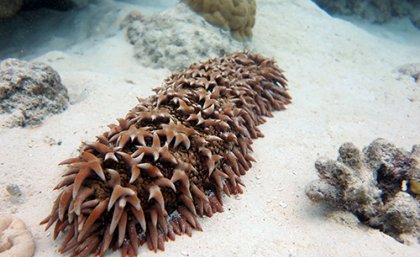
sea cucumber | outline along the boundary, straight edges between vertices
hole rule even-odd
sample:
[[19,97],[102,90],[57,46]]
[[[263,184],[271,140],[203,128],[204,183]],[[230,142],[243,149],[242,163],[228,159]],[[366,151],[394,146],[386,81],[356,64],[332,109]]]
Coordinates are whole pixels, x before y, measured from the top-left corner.
[[252,139],[264,136],[256,126],[265,122],[263,116],[272,117],[272,111],[285,109],[292,99],[287,92],[287,81],[281,69],[276,66],[274,61],[253,53],[239,52],[197,64],[193,64],[188,68],[167,78],[161,87],[155,89],[156,94],[144,99],[139,99],[139,104],[127,113],[125,118],[118,119],[118,124],[109,125],[110,130],[97,137],[94,143],[86,144],[78,157],[60,162],[69,166],[61,181],[55,188],[61,191],[54,204],[50,215],[41,222],[48,230],[55,222],[53,236],[55,240],[60,233],[64,234],[60,252],[72,251],[73,256],[104,255],[109,248],[122,250],[121,256],[136,256],[139,246],[146,242],[150,250],[164,250],[164,242],[184,233],[191,235],[192,229],[201,230],[197,217],[222,212],[222,196],[241,193],[243,184],[240,178],[251,166]]

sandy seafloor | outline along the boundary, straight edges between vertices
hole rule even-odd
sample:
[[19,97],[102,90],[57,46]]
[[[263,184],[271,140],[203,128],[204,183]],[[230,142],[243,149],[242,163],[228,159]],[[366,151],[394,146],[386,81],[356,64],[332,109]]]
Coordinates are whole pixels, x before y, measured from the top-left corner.
[[[261,128],[265,137],[254,142],[254,156],[257,162],[243,179],[246,186],[242,195],[224,199],[225,212],[209,218],[200,219],[204,232],[193,231],[193,237],[183,236],[165,244],[166,252],[149,252],[143,245],[138,256],[367,256],[419,256],[420,248],[418,244],[405,245],[378,231],[342,218],[331,218],[333,210],[323,205],[313,205],[304,194],[305,185],[316,178],[314,163],[321,155],[336,159],[338,146],[349,141],[362,148],[378,137],[382,137],[407,150],[420,141],[420,86],[411,78],[396,71],[403,64],[420,62],[420,33],[406,20],[399,20],[387,25],[368,25],[362,22],[352,23],[329,16],[309,0],[259,0],[257,10],[257,22],[254,28],[253,44],[259,53],[275,58],[287,76],[293,101],[287,111],[275,113]],[[65,168],[56,166],[60,161],[76,155],[81,141],[91,141],[137,103],[136,96],[145,97],[152,94],[151,90],[170,74],[169,70],[144,68],[134,59],[132,46],[126,41],[124,32],[117,29],[100,39],[81,41],[60,50],[27,55],[27,59],[45,62],[57,70],[70,93],[72,105],[64,113],[50,117],[41,126],[34,128],[0,128],[0,213],[12,213],[24,220],[36,240],[36,257],[62,256],[57,251],[60,240],[53,242],[50,231],[46,232],[38,224],[49,212],[57,193],[51,190],[57,184]],[[19,202],[12,202],[5,189],[9,183],[17,183],[23,194]],[[137,7],[119,2],[107,2],[116,6],[115,12],[123,13]],[[67,38],[54,39],[57,45]],[[106,256],[119,256],[119,252],[110,253]]]

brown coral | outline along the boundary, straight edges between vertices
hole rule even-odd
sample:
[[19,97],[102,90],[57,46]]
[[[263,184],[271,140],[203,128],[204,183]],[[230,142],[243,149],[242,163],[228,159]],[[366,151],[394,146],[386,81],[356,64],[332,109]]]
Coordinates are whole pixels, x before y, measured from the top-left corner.
[[122,249],[122,256],[136,256],[139,246],[146,243],[151,250],[164,250],[164,242],[184,233],[191,235],[192,229],[201,230],[197,217],[205,215],[209,217],[218,212],[223,212],[221,196],[242,193],[240,176],[245,174],[254,159],[250,156],[252,139],[263,136],[257,126],[265,121],[261,116],[271,116],[272,111],[284,109],[291,99],[287,92],[285,76],[272,60],[251,53],[237,53],[193,65],[181,72],[173,74],[165,80],[163,86],[155,89],[157,94],[145,99],[139,99],[140,103],[115,125],[110,125],[110,130],[97,138],[97,142],[87,145],[78,157],[63,161],[69,168],[56,188],[62,190],[53,206],[51,214],[41,223],[47,224],[47,229],[55,223],[53,236],[54,240],[61,232],[64,236],[60,252],[72,251],[73,255],[84,256],[91,254],[103,256],[108,249]]
[[239,41],[243,41],[252,38],[252,29],[255,24],[256,10],[256,0],[184,0],[184,2],[190,6],[193,10],[201,15],[211,24],[231,31],[232,37]]

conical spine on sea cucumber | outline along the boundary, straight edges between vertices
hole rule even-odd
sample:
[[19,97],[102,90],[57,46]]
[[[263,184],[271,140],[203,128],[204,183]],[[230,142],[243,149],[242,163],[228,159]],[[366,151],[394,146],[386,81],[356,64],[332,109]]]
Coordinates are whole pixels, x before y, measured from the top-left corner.
[[201,230],[197,217],[206,216],[211,217],[214,213],[223,211],[222,196],[241,193],[243,184],[240,178],[252,165],[252,139],[264,136],[257,127],[265,121],[263,116],[272,117],[272,111],[285,109],[285,105],[292,101],[287,91],[287,79],[273,61],[256,54],[240,52],[192,65],[186,70],[173,74],[165,80],[162,86],[155,89],[156,94],[145,99],[139,99],[139,104],[129,111],[125,118],[118,119],[118,124],[108,125],[110,130],[97,137],[97,141],[85,145],[78,157],[67,159],[59,164],[69,166],[62,179],[55,188],[61,191],[55,201],[50,215],[41,222],[47,229],[54,225],[53,239],[63,234],[61,253],[70,251],[72,256],[104,255],[108,249],[121,249],[123,256],[136,256],[139,246],[146,243],[151,250],[164,250],[164,242],[184,233],[191,236],[192,230]]

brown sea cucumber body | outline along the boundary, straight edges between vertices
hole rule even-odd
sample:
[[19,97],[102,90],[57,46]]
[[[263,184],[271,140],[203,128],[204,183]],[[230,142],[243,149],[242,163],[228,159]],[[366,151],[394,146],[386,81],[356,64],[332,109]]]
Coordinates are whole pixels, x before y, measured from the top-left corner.
[[60,252],[72,251],[73,255],[84,256],[91,254],[103,256],[108,249],[122,249],[122,256],[136,256],[139,246],[146,242],[150,250],[164,249],[164,242],[184,233],[191,235],[192,229],[201,230],[197,216],[211,216],[216,212],[223,212],[221,196],[242,193],[240,176],[251,168],[252,139],[263,136],[257,126],[265,121],[262,116],[272,116],[272,111],[285,109],[291,98],[287,92],[286,79],[274,61],[255,54],[241,52],[192,65],[184,71],[172,74],[159,88],[155,89],[156,94],[145,99],[139,99],[139,104],[115,124],[109,126],[110,130],[97,137],[96,142],[86,145],[78,157],[61,162],[69,166],[57,188],[61,191],[53,206],[51,214],[43,221],[49,227],[55,223],[53,237],[64,234]]

